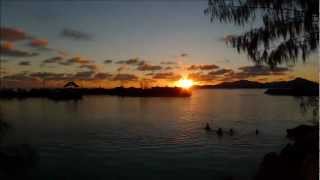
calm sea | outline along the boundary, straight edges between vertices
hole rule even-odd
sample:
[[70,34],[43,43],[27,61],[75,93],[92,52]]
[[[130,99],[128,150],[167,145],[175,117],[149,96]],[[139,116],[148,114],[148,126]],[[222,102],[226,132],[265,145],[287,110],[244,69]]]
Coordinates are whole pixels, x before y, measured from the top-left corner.
[[[56,102],[44,99],[10,100],[0,100],[1,115],[12,127],[6,137],[6,143],[13,144],[29,144],[37,151],[39,158],[36,166],[30,170],[28,176],[32,179],[128,179],[160,179],[222,179],[227,176],[233,176],[239,179],[249,179],[253,177],[265,153],[274,151],[278,152],[289,142],[285,137],[287,128],[291,128],[303,123],[309,123],[312,115],[301,113],[299,102],[296,98],[287,96],[273,96],[265,95],[262,90],[194,90],[192,98],[124,98],[112,96],[88,96],[77,102]],[[222,137],[218,137],[215,132],[205,132],[203,128],[208,121],[213,129],[221,128],[226,131],[233,127],[235,134],[231,136],[225,133]],[[254,135],[257,128],[261,133]]]

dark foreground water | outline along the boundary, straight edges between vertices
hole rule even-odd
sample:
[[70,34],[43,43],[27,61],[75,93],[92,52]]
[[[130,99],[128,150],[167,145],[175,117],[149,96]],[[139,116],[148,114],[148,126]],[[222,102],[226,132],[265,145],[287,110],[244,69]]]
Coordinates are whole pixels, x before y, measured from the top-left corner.
[[[13,144],[27,143],[37,150],[39,157],[36,167],[30,170],[28,176],[32,179],[132,179],[221,179],[227,176],[234,176],[240,179],[248,179],[252,178],[264,154],[271,151],[279,151],[287,142],[285,129],[310,121],[311,115],[302,115],[299,106],[299,101],[293,97],[264,95],[262,90],[194,90],[192,98],[124,98],[109,96],[89,96],[78,102],[55,102],[44,99],[30,99],[22,101],[14,100],[0,100],[1,113],[4,120],[10,123],[12,127],[7,135],[6,143]],[[208,133],[202,129],[208,121],[214,129],[220,127],[227,131],[232,127],[235,132],[234,136],[225,135],[219,138],[214,132]],[[256,128],[260,131],[259,136],[254,135]]]

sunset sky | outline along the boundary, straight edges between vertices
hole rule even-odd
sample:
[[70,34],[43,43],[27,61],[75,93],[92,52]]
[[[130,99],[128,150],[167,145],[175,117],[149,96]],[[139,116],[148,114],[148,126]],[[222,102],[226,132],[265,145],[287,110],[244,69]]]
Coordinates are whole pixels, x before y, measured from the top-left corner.
[[174,86],[177,80],[184,78],[193,79],[196,84],[214,84],[225,81],[232,81],[240,79],[245,79],[263,81],[286,80],[301,77],[318,82],[318,54],[312,54],[304,64],[300,61],[294,65],[287,65],[271,70],[265,66],[256,66],[243,54],[238,54],[236,50],[226,46],[222,39],[226,36],[232,34],[238,34],[256,26],[259,22],[253,23],[245,27],[235,26],[216,22],[210,23],[210,19],[203,12],[207,5],[207,1],[178,1],[174,2],[166,1],[119,1],[97,1],[93,2],[85,1],[75,1],[71,2],[63,1],[54,2],[0,0],[1,4],[1,46],[2,74],[4,85],[8,87],[37,87],[45,85],[49,87],[60,86],[71,79],[77,82],[82,86],[103,87],[119,86],[121,82],[128,86],[139,86],[141,81],[145,81],[154,86]]

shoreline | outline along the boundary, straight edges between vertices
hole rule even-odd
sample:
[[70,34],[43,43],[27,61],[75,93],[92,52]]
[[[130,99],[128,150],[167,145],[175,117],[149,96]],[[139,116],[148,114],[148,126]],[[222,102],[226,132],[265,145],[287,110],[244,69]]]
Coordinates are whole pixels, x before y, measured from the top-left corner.
[[283,180],[287,179],[294,180],[314,180],[319,178],[319,133],[319,125],[301,125],[291,129],[287,129],[287,137],[293,142],[287,144],[279,153],[273,152],[268,153],[263,157],[263,161],[259,164],[258,170],[253,180],[268,180],[272,179],[277,180]]
[[4,89],[0,90],[0,99],[17,99],[38,98],[47,98],[53,100],[81,100],[83,96],[90,95],[107,95],[125,97],[190,97],[192,94],[192,90],[175,87],[155,87],[146,89],[138,88],[128,88],[119,87],[110,89],[98,88],[67,88],[45,89],[46,88],[40,89],[32,89],[28,90],[20,89]]

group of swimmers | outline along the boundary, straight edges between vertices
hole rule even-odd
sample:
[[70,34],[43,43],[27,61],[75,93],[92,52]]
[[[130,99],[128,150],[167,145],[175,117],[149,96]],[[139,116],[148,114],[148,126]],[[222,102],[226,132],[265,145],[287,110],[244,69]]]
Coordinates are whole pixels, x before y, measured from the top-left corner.
[[[218,130],[216,132],[218,136],[222,136],[223,134],[222,128],[218,128]],[[204,129],[207,131],[212,131],[211,127],[210,127],[209,123],[207,123]],[[234,135],[234,131],[233,128],[230,128],[229,131],[229,135],[232,136]],[[258,129],[256,129],[255,134],[258,135],[259,133]]]

